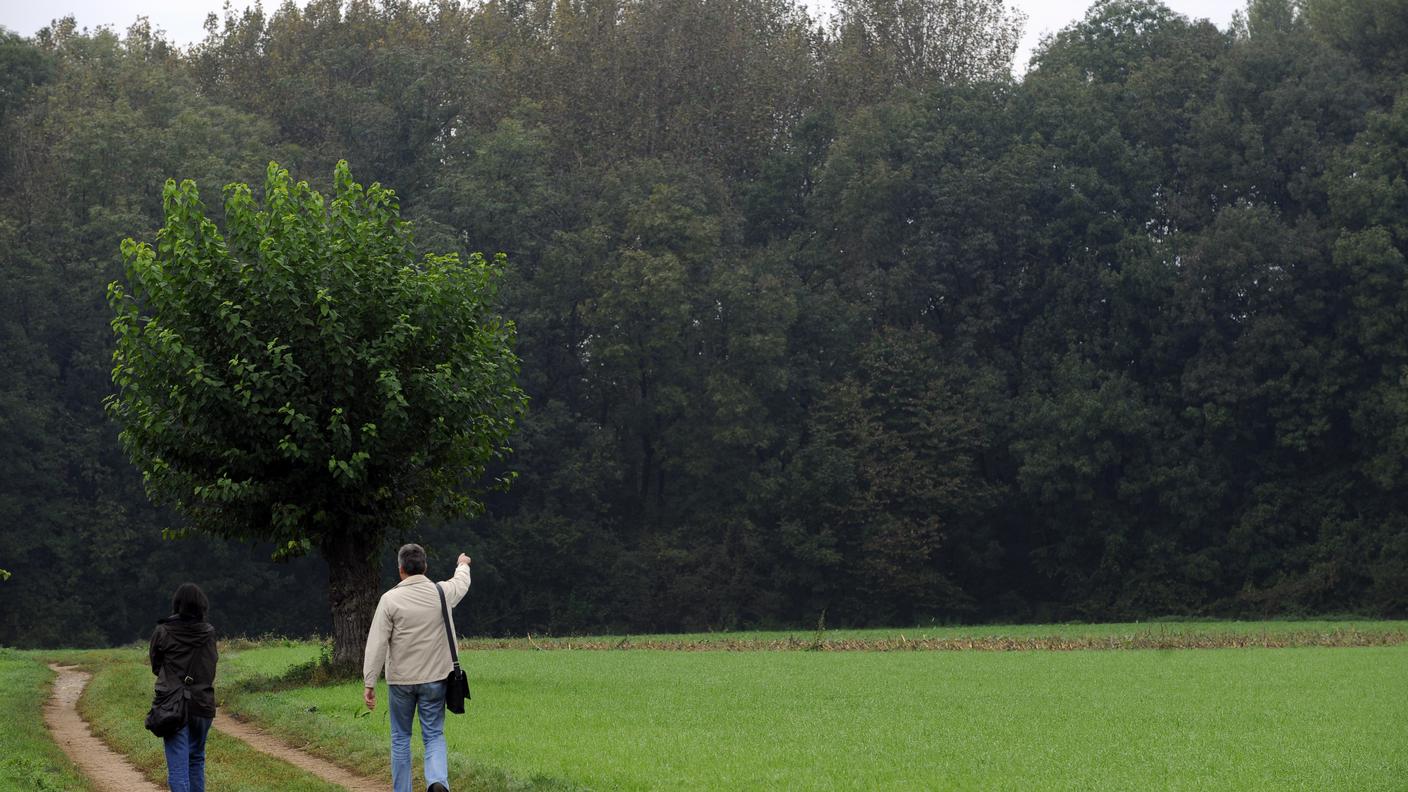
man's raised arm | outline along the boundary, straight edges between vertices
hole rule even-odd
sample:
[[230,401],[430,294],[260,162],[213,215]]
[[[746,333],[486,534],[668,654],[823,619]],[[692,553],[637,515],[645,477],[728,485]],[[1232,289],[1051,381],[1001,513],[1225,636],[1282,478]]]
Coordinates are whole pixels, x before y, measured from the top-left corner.
[[449,606],[454,607],[466,595],[471,583],[470,565],[472,560],[465,554],[461,553],[458,558],[455,572],[450,579],[442,581],[441,585],[446,597]]

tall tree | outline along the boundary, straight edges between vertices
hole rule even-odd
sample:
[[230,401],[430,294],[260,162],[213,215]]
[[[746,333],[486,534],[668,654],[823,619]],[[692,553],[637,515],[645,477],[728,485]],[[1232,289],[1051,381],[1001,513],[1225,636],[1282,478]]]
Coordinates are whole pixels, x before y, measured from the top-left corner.
[[495,293],[505,262],[438,254],[418,257],[393,193],[375,183],[366,188],[354,182],[345,162],[337,164],[331,201],[271,162],[260,205],[244,183],[226,187],[224,235],[206,215],[194,183],[168,181],[163,196],[166,222],[153,246],[126,239],[127,287],[115,282],[109,289],[117,341],[108,411],[122,426],[121,438],[155,500],[172,504],[197,530],[232,539],[274,541],[283,556],[317,550],[328,563],[336,664],[347,669],[359,665],[379,583],[375,557],[385,542],[414,527],[421,518],[471,515],[480,509],[478,480],[501,455],[525,400],[515,383],[514,327],[494,314]]

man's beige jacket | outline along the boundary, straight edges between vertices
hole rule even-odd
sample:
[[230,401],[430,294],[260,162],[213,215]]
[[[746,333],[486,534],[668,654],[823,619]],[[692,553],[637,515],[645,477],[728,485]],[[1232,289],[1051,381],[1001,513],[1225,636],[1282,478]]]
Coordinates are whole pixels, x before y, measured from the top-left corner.
[[[364,657],[363,675],[365,687],[374,687],[384,667],[388,685],[411,685],[444,680],[453,666],[439,598],[434,583],[424,575],[412,575],[381,596],[370,629]],[[471,581],[469,565],[459,565],[451,579],[441,582],[447,605],[451,609],[467,594]],[[453,612],[450,612],[451,628],[453,632]]]

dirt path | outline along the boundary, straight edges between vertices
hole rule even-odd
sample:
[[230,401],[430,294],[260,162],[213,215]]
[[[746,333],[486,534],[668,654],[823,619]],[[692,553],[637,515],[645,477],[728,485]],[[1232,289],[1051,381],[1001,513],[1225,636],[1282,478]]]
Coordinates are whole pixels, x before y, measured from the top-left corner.
[[[111,749],[93,734],[76,709],[77,701],[92,676],[74,667],[51,664],[50,668],[58,673],[51,697],[44,710],[45,721],[55,741],[100,792],[163,792],[163,788],[152,783],[124,757]],[[214,723],[215,728],[248,744],[254,749],[298,767],[330,783],[344,787],[351,792],[384,792],[390,780],[379,782],[366,778],[289,745],[253,727],[219,713]]]
[[90,679],[90,675],[71,666],[63,666],[51,664],[50,668],[58,673],[51,698],[44,708],[45,721],[55,741],[81,771],[88,777],[99,792],[162,792],[161,788],[151,782],[121,755],[115,752],[93,734],[76,709],[77,700]]
[[238,721],[224,714],[218,713],[213,727],[243,741],[255,749],[300,768],[326,781],[344,787],[351,792],[382,792],[390,786],[390,778],[377,781],[358,775],[339,766],[289,745],[278,738],[267,734],[249,724]]

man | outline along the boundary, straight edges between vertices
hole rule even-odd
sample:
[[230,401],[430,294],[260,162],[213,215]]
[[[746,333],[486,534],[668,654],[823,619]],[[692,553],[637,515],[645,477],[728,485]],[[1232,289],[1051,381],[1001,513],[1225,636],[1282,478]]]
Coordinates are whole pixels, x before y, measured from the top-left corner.
[[[416,544],[406,544],[398,550],[398,569],[401,581],[380,598],[369,632],[364,659],[364,702],[369,710],[376,708],[375,686],[384,666],[387,680],[391,729],[392,778],[394,792],[412,792],[411,735],[413,714],[418,712],[424,747],[424,776],[430,792],[449,792],[446,746],[443,731],[445,708],[445,680],[453,666],[437,586],[425,576],[427,561],[424,549]],[[470,557],[461,553],[453,576],[440,584],[448,608],[453,608],[465,595],[470,585]]]

